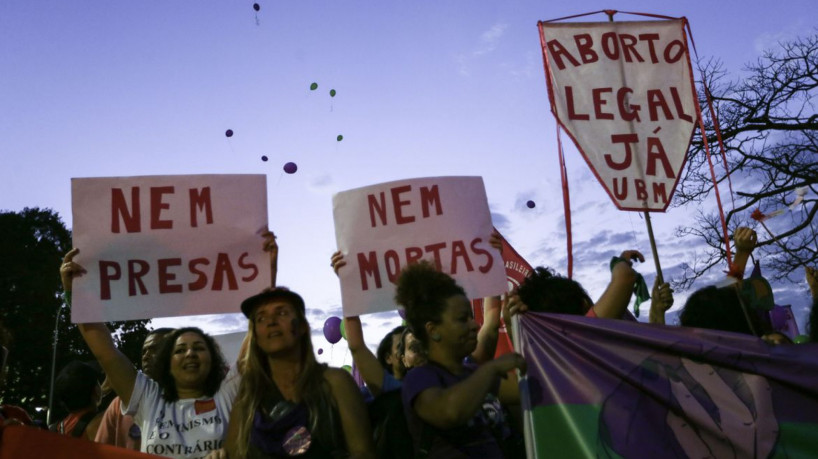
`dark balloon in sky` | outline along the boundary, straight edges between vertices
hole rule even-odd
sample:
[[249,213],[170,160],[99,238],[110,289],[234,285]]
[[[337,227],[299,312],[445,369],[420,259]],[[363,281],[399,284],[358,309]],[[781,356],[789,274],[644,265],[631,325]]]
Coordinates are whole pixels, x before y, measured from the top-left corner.
[[323,349],[321,348],[319,348],[317,352],[318,356],[319,355],[323,354]]
[[331,97],[335,97],[336,93],[336,90],[332,89],[331,89],[329,93]]
[[253,9],[258,12],[260,9],[260,5],[258,3],[254,3],[253,5]]
[[526,204],[528,208],[534,208],[536,205],[534,201],[532,200],[528,200]]
[[297,165],[293,162],[288,162],[284,165],[283,170],[288,174],[293,174],[298,170]]
[[265,162],[268,161],[268,157],[266,155],[262,155],[264,156],[261,156],[261,160]]
[[340,142],[341,141],[343,140],[343,135],[338,135],[336,139],[336,140]]
[[232,129],[227,129],[225,133],[226,137],[230,138],[231,137],[233,136],[233,132]]
[[310,86],[310,90],[316,90],[318,88],[318,84],[315,82],[313,82]]

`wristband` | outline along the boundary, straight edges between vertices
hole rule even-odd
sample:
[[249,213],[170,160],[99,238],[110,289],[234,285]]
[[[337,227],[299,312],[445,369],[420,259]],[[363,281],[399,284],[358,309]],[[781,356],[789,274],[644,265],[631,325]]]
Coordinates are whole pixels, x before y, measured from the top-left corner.
[[611,258],[609,266],[610,266],[610,270],[613,271],[614,267],[618,264],[622,262],[626,263],[630,266],[632,266],[632,262],[623,258],[616,256],[615,256]]

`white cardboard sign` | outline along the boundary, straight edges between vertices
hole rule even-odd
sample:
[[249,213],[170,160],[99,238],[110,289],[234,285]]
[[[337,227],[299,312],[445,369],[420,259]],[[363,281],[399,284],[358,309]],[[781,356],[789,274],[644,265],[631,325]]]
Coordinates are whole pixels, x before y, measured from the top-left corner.
[[88,271],[73,282],[72,319],[75,323],[142,319],[187,315],[238,312],[242,300],[270,285],[269,257],[263,252],[261,233],[267,226],[266,175],[188,175],[184,176],[155,176],[72,179],[73,245],[81,250],[75,260]]
[[344,316],[350,316],[396,309],[394,284],[402,268],[408,264],[424,259],[434,262],[442,271],[451,275],[465,290],[469,299],[500,294],[506,290],[506,278],[501,254],[489,245],[488,240],[493,229],[483,181],[481,177],[437,177],[396,181],[340,192],[333,196],[333,203],[337,245],[348,264],[339,271],[341,286]]

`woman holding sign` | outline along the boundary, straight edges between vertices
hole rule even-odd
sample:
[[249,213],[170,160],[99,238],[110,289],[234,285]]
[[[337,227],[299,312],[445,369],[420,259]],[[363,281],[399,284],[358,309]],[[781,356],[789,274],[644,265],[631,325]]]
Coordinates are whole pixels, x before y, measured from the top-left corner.
[[[217,452],[222,448],[232,406],[240,381],[239,372],[232,368],[229,373],[219,347],[213,338],[193,326],[175,330],[166,337],[153,363],[152,379],[136,370],[128,358],[116,348],[110,332],[104,323],[85,323],[77,325],[83,337],[108,377],[110,383],[129,413],[135,413],[134,420],[141,427],[142,437],[141,451],[167,457],[193,459],[205,458],[210,452]],[[69,302],[73,279],[86,271],[73,260],[80,250],[75,248],[65,256],[60,271],[67,302]],[[270,253],[271,264],[277,254],[274,234],[266,231],[264,249]]]
[[244,356],[242,382],[231,417],[225,448],[230,458],[268,458],[294,456],[305,458],[328,458],[339,457],[374,458],[369,420],[364,402],[354,381],[346,371],[320,364],[316,361],[310,336],[310,329],[305,313],[305,305],[301,296],[285,288],[276,288],[245,299],[240,308],[248,319],[248,351]]
[[472,307],[463,290],[450,276],[437,270],[433,264],[423,261],[405,268],[398,279],[395,301],[405,307],[410,328],[427,349],[428,363],[413,369],[404,378],[402,396],[409,426],[417,448],[428,453],[429,458],[473,457],[488,458],[502,458],[504,453],[501,444],[509,435],[499,400],[514,392],[512,387],[501,387],[501,378],[510,381],[506,374],[515,368],[525,372],[526,362],[520,354],[509,353],[478,367],[464,361],[477,347],[479,327],[474,319]]

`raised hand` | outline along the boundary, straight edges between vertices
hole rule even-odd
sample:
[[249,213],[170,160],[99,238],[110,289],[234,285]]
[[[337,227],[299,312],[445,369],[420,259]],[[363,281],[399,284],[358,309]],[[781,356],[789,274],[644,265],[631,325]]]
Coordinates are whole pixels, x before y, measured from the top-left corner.
[[80,265],[72,260],[79,252],[79,248],[74,248],[65,255],[63,259],[63,262],[60,267],[60,275],[63,287],[65,292],[72,292],[72,287],[73,279],[88,272]]

